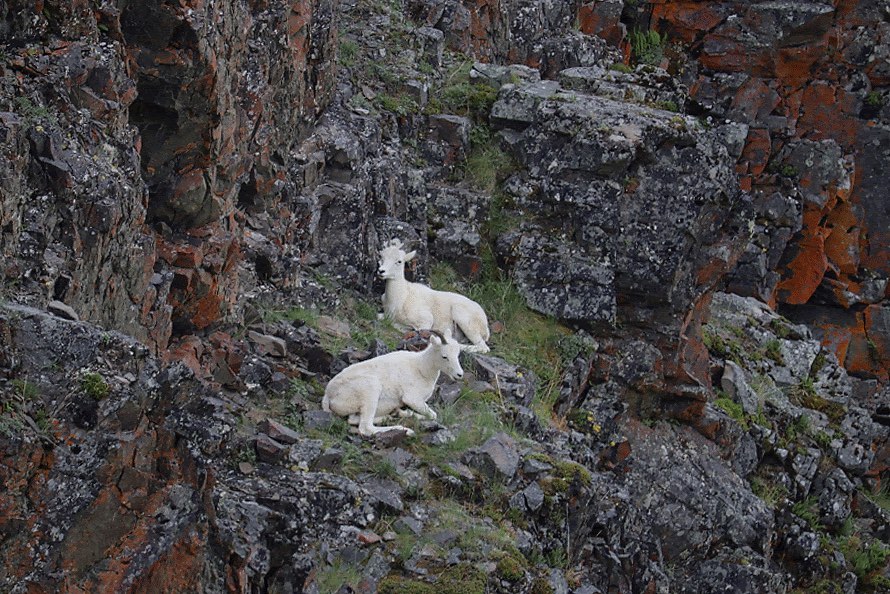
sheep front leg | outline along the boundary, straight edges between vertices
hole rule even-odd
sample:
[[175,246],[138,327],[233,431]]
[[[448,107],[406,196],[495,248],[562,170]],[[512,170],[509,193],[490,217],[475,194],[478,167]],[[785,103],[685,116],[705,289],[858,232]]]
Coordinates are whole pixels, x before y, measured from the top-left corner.
[[[402,401],[419,416],[425,417],[431,420],[436,420],[438,415],[424,400],[418,399],[411,399]],[[406,410],[404,416],[408,416],[411,412]]]
[[376,426],[374,421],[381,422],[384,417],[377,417],[376,414],[380,396],[380,387],[376,386],[369,386],[373,389],[365,394],[359,415],[358,429],[360,434],[365,437],[371,437],[376,434],[394,429],[406,432],[409,436],[414,435],[414,431],[401,425],[387,426]]

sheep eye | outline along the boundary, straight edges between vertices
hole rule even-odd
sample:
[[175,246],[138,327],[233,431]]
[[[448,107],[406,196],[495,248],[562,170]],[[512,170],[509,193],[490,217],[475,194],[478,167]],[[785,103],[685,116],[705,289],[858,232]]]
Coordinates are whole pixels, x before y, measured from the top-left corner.
[[403,263],[402,260],[400,260],[396,263],[401,264]]
[[448,358],[447,355],[442,355],[444,356],[441,358],[446,359]]

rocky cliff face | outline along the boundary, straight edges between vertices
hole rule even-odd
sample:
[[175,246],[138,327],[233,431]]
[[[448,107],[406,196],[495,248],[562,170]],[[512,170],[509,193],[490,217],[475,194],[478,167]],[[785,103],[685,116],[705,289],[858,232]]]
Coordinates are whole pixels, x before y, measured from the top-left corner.
[[759,224],[737,273],[731,279],[732,289],[777,305],[789,317],[813,325],[849,370],[864,378],[876,378],[885,383],[890,356],[886,348],[887,286],[887,215],[883,184],[888,133],[887,56],[888,14],[885,2],[736,3],[654,2],[649,24],[692,51],[682,77],[689,86],[695,112],[718,119],[727,118],[750,126],[743,157],[738,166],[743,186],[752,188]]
[[[882,188],[887,110],[886,8],[882,2],[657,2],[216,0],[205,2],[0,2],[0,242],[4,279],[0,309],[0,509],[0,589],[15,592],[698,592],[879,591],[888,584],[887,227]],[[484,305],[493,324],[492,355],[465,357],[466,381],[441,383],[434,402],[439,421],[410,421],[420,437],[391,434],[366,442],[318,408],[325,381],[347,365],[396,348],[423,348],[423,336],[401,333],[376,318],[375,252],[391,236],[419,250],[411,276],[469,294]]]

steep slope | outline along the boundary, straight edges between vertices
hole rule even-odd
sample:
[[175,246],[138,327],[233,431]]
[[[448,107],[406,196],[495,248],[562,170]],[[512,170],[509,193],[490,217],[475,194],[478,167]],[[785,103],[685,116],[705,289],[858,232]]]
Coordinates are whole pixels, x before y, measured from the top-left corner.
[[[0,589],[16,592],[659,592],[879,591],[888,584],[887,395],[878,367],[858,368],[829,341],[750,298],[717,291],[724,288],[790,304],[793,266],[813,215],[795,205],[821,202],[831,212],[856,202],[872,173],[850,176],[845,143],[807,136],[803,115],[770,142],[771,158],[757,142],[774,113],[717,108],[702,90],[724,79],[711,34],[734,22],[773,44],[792,30],[790,48],[823,47],[825,19],[852,26],[856,10],[765,1],[743,11],[732,3],[513,2],[292,2],[8,3],[0,8],[0,139],[4,153],[0,215],[5,278],[0,316],[0,477]],[[391,434],[365,441],[319,408],[325,381],[347,365],[396,348],[423,348],[424,333],[402,333],[377,317],[376,251],[391,236],[419,250],[411,276],[478,299],[492,319],[491,355],[464,356],[465,382],[443,382],[433,403],[439,422],[409,420],[419,437]],[[627,43],[623,21],[709,32],[685,49]],[[865,306],[864,267],[880,282],[880,268],[863,260],[844,269],[856,316],[883,307],[879,295]],[[773,260],[747,281],[762,247]],[[735,11],[745,18],[707,19],[712,11]],[[818,70],[816,50],[801,50]],[[881,253],[877,239],[863,253]]]

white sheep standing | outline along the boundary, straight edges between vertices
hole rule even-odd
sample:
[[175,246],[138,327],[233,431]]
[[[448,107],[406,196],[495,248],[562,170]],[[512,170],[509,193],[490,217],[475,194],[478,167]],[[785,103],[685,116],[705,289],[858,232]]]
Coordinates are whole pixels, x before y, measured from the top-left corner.
[[398,324],[406,325],[414,329],[430,328],[441,333],[451,333],[455,323],[473,345],[465,350],[484,353],[490,350],[486,342],[490,336],[487,316],[479,304],[465,296],[452,292],[434,290],[425,285],[407,281],[404,274],[405,264],[416,256],[416,251],[404,252],[400,239],[392,239],[380,252],[378,275],[387,282],[382,299],[384,314]]
[[[322,403],[323,410],[342,416],[348,416],[349,424],[358,425],[359,434],[366,436],[393,429],[402,430],[413,436],[414,431],[401,425],[376,427],[375,423],[383,423],[386,416],[397,410],[404,417],[415,413],[433,420],[438,416],[427,404],[435,389],[440,373],[444,372],[453,379],[462,379],[463,371],[459,361],[459,353],[467,347],[458,343],[449,336],[433,331],[428,346],[421,352],[397,351],[351,365],[332,378],[326,388]],[[411,410],[401,410],[405,405]]]

